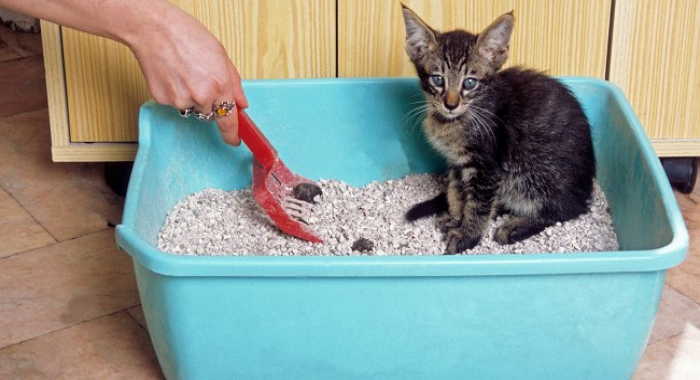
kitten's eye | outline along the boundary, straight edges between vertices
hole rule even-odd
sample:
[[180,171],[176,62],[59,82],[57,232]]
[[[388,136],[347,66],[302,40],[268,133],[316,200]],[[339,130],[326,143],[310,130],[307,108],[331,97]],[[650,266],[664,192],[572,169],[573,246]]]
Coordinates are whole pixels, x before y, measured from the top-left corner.
[[444,84],[444,78],[440,75],[431,75],[430,77],[430,81],[434,86],[438,87],[442,87]]
[[478,81],[476,78],[468,77],[470,78],[466,78],[463,82],[463,88],[466,90],[473,90],[478,85]]

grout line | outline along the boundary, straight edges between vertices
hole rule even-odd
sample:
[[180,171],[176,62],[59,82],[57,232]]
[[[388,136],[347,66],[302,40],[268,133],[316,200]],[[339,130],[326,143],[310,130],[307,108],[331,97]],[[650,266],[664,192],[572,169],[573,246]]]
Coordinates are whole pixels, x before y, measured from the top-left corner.
[[41,247],[37,247],[17,252],[4,257],[0,257],[0,261],[24,254],[43,249],[60,244],[64,243],[94,234],[100,233],[114,228],[110,227],[107,227],[102,229],[87,233],[74,237],[64,240],[55,242]]
[[141,306],[143,304],[139,303],[135,305],[128,308],[124,309],[131,319],[140,327],[146,332],[148,333],[146,326],[141,325],[141,322],[134,317],[128,310],[137,306]]
[[[685,297],[687,298],[697,306],[700,307],[700,302],[695,300],[693,297],[687,294],[674,286],[667,281],[666,284],[668,286]],[[696,277],[695,275],[689,274],[681,269],[677,269],[683,272],[685,274],[691,276]]]
[[679,197],[684,198],[695,205],[699,204],[697,203],[699,202],[692,197],[693,193],[685,194],[681,192],[674,189],[674,194]]
[[[0,120],[5,120],[19,116],[27,113],[40,111],[48,108],[47,98],[45,93],[45,76],[43,73],[43,55],[35,56],[23,57],[6,61],[0,61],[0,65],[11,63],[21,64],[21,61],[25,61],[24,65],[25,67],[28,61],[36,60],[41,63],[42,67],[40,76],[28,76],[23,79],[22,83],[30,83],[37,84],[41,82],[44,88],[28,98],[35,100],[43,97],[44,101],[37,105],[35,105],[35,108],[16,111],[18,110],[7,111],[6,109],[7,114],[4,113],[0,114]],[[32,94],[32,91],[28,92]],[[38,94],[38,97],[34,96]]]
[[109,313],[98,316],[88,319],[77,322],[73,324],[69,325],[53,330],[48,331],[36,336],[29,338],[25,339],[21,341],[4,346],[0,346],[0,352],[8,348],[22,344],[29,341],[43,337],[47,335],[55,333],[72,328],[77,327],[95,320],[104,318],[114,316],[120,313],[124,313],[129,314],[126,310],[130,307],[136,306],[132,304],[132,306]]
[[60,243],[66,242],[70,241],[89,236],[90,235],[103,232],[107,230],[114,229],[114,227],[110,227],[109,225],[110,221],[106,221],[107,224],[106,224],[104,228],[97,230],[89,232],[83,233],[79,235],[63,240],[59,240]]
[[33,248],[13,253],[9,255],[2,257],[0,257],[0,261],[12,258],[23,254],[32,252],[38,250],[47,248],[56,245],[60,244],[60,242],[56,242],[40,247]]
[[0,63],[3,64],[13,63],[17,61],[34,58],[37,56],[18,56],[13,58],[4,60],[0,60]]
[[[12,46],[8,40],[3,40],[1,34],[12,34],[17,33],[11,30],[0,23],[0,28],[5,29],[4,31],[0,31],[0,44],[4,42],[5,46],[1,48],[9,52],[15,56],[11,58],[5,58],[4,60],[0,60],[0,63],[6,63],[15,61],[21,59],[39,57],[43,56],[43,51],[33,51],[31,44],[26,44],[26,41],[22,41],[21,37],[15,38],[16,45]],[[40,33],[36,33],[37,37],[28,37],[26,39],[35,38],[41,42],[41,37]]]
[[652,342],[648,342],[646,346],[645,345],[645,350],[651,346],[654,345],[664,342],[669,341],[682,335],[683,335],[684,331],[682,331],[680,332],[675,334],[664,338],[662,339],[657,339],[656,341]]
[[[1,189],[7,193],[32,219],[32,220],[40,226],[54,241],[55,242],[59,242],[59,241],[43,224],[39,222],[33,214],[14,196],[14,194],[5,188],[0,184],[0,189]],[[42,247],[37,247],[40,248]]]

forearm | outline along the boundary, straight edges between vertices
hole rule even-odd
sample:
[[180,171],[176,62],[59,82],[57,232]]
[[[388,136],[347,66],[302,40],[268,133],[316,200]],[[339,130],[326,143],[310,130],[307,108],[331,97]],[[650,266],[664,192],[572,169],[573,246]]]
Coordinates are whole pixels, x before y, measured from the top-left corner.
[[[248,104],[242,89],[240,75],[221,43],[202,23],[166,0],[0,0],[0,7],[7,8],[15,11],[125,43],[133,52],[146,79],[151,95],[157,102],[183,109],[193,107],[205,113],[211,112],[214,107],[224,102],[235,102],[239,108],[245,108]],[[233,145],[241,144],[237,134],[237,118],[229,116],[218,119],[217,123],[224,141]]]
[[12,10],[90,33],[110,38],[131,45],[144,30],[155,29],[162,25],[167,25],[169,16],[177,17],[178,9],[166,0],[20,0],[0,0],[0,6]]

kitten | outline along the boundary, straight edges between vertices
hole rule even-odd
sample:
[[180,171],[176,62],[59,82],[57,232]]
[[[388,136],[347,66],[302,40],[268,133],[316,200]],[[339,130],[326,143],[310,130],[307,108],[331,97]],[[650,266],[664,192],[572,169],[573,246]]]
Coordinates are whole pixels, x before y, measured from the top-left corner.
[[447,211],[440,223],[447,242],[446,254],[454,254],[472,248],[479,243],[492,215],[511,214],[505,223],[495,231],[494,239],[501,244],[510,244],[527,238],[542,231],[547,226],[574,218],[587,211],[595,173],[595,164],[589,124],[580,104],[568,89],[555,79],[534,71],[521,68],[500,69],[506,61],[514,19],[512,12],[502,15],[478,35],[461,30],[442,33],[431,28],[407,7],[402,6],[406,32],[406,50],[416,69],[427,102],[427,114],[422,127],[431,145],[446,158],[448,165],[448,185],[445,193],[411,208],[405,216],[409,220]]

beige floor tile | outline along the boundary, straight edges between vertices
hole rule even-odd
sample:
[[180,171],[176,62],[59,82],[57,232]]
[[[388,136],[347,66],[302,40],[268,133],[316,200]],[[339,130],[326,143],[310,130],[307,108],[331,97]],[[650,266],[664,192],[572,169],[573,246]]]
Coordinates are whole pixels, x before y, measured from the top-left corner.
[[6,192],[0,188],[0,243],[0,258],[11,255],[15,253],[45,246],[55,242],[48,232],[32,218],[30,214]]
[[678,292],[667,285],[664,289],[663,295],[650,340],[650,344],[681,334],[688,323],[696,326],[700,326],[700,306],[691,299]]
[[687,323],[681,334],[674,337],[659,341],[648,346],[641,362],[634,377],[634,380],[695,380],[700,379],[700,326],[691,323]]
[[124,311],[120,313],[100,318],[49,334],[0,350],[0,379],[49,379],[53,380],[112,379],[137,380],[144,379],[163,379],[146,333]]
[[10,28],[5,25],[0,24],[0,63],[6,61],[13,60],[19,58],[34,56],[42,54],[42,50],[41,35],[37,33],[13,32]]
[[2,35],[0,32],[0,66],[4,62],[14,60],[22,57],[6,42],[2,39]]
[[100,232],[0,260],[0,348],[87,320],[115,312],[138,304],[138,296],[130,259],[127,254],[117,249],[112,228]]
[[145,329],[147,328],[147,326],[145,318],[142,307],[139,305],[140,306],[135,306],[127,310],[128,312],[135,320],[139,325]]
[[62,241],[104,229],[110,221],[117,225],[121,216],[123,200],[117,196],[104,184],[103,164],[87,163],[53,163],[50,156],[50,133],[47,113],[46,109],[0,119],[0,186],[13,195],[28,212],[58,240]]
[[689,232],[690,240],[690,245],[687,259],[680,265],[669,270],[667,282],[670,285],[681,293],[693,299],[695,302],[700,303],[700,201],[700,187],[696,187],[695,192],[689,195],[677,194],[676,196],[684,217]]
[[43,60],[43,56],[34,56],[26,58],[16,59],[10,61],[0,62],[0,117],[5,116],[13,115],[25,112],[32,111],[46,107],[47,101],[44,75]]
[[677,290],[681,293],[692,299],[696,302],[700,302],[700,275],[689,273],[679,266],[668,271],[667,283]]

